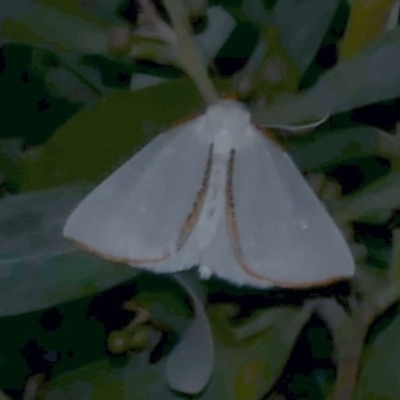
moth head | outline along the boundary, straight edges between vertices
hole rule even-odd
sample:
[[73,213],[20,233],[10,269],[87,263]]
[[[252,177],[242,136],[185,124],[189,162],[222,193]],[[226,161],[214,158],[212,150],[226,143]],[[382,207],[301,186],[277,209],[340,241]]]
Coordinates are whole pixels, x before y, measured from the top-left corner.
[[243,104],[230,100],[222,100],[208,108],[205,114],[206,130],[210,132],[220,132],[224,131],[244,133],[250,123],[250,114]]

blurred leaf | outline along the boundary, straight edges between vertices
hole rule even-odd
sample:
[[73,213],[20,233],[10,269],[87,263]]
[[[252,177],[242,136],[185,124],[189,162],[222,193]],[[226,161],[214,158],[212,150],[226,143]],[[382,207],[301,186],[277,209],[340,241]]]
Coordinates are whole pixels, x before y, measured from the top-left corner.
[[3,139],[0,143],[0,153],[9,159],[10,161],[15,163],[17,160],[19,158],[22,146],[22,141],[19,139]]
[[167,377],[169,386],[173,389],[179,392],[192,395],[197,394],[202,391],[207,384],[213,371],[214,357],[213,339],[211,329],[205,312],[201,294],[197,293],[202,290],[198,287],[198,282],[189,274],[175,274],[175,278],[187,291],[190,295],[193,304],[194,312],[194,317],[187,329],[182,334],[180,340],[168,356],[167,365]]
[[22,190],[34,190],[79,180],[86,180],[98,182],[129,157],[141,146],[152,137],[166,129],[174,122],[201,108],[201,99],[195,88],[188,79],[182,79],[133,92],[124,91],[114,92],[103,97],[94,107],[86,109],[78,113],[56,131],[54,135],[46,144],[38,160],[33,162],[27,162],[23,165],[24,171]]
[[301,72],[304,72],[314,57],[327,31],[336,10],[341,0],[309,0],[305,1],[291,0],[279,0],[273,11],[272,23],[279,27],[283,44]]
[[19,18],[23,16],[32,11],[34,4],[34,0],[2,0],[0,3],[0,21],[3,19],[8,18],[12,19]]
[[[118,23],[122,21],[117,15],[118,6],[120,6],[122,2],[121,0],[91,0],[89,1],[81,1],[83,8],[89,13],[93,15],[97,18],[101,19],[110,23]],[[133,7],[133,4],[130,5]]]
[[352,195],[346,196],[332,203],[332,210],[337,220],[346,222],[355,220],[360,221],[364,221],[374,223],[385,223],[391,216],[394,210],[400,208],[400,193],[399,189],[400,181],[400,172],[392,171],[360,191]]
[[[165,382],[163,382],[161,371],[162,365],[158,364],[154,365],[148,365],[146,360],[148,354],[143,354],[132,356],[128,362],[122,367],[113,366],[109,360],[101,360],[63,374],[51,380],[45,389],[41,397],[45,400],[96,400],[111,399],[126,400],[134,398],[141,400],[147,399],[152,400],[160,399],[167,400],[180,398],[169,392]],[[154,395],[154,390],[158,390],[158,394]],[[160,397],[156,397],[159,393]],[[140,380],[135,378],[140,377]]]
[[277,318],[272,326],[267,330],[248,339],[240,342],[236,340],[227,322],[219,312],[210,312],[210,319],[215,339],[215,359],[214,372],[210,383],[201,398],[209,400],[219,398],[226,398],[238,400],[255,400],[260,398],[270,390],[280,376],[300,332],[312,313],[312,307],[288,308],[288,312],[281,318]]
[[259,93],[266,98],[269,104],[279,93],[296,93],[300,77],[300,73],[299,69],[283,44],[281,38],[281,31],[273,25],[263,30],[262,34],[266,50],[264,55],[264,59],[258,71],[258,78],[259,82],[256,86]]
[[[124,55],[128,56],[130,60],[147,60],[155,62],[157,64],[164,64],[180,68],[181,66],[172,48],[160,41],[152,38],[135,37],[131,36],[134,43],[129,49],[131,43],[127,43],[127,48],[121,46],[119,51]],[[118,37],[118,26],[112,33],[113,38],[115,34],[115,41],[110,48],[111,51],[118,52],[118,41],[120,40]]]
[[352,284],[356,292],[360,293],[364,298],[371,298],[378,293],[382,293],[389,284],[388,276],[385,270],[378,269],[364,264],[359,264],[356,269],[355,274],[352,281]]
[[[104,326],[88,312],[88,305],[92,304],[93,296],[70,302],[57,307],[44,311],[25,313],[21,315],[0,318],[1,341],[0,346],[0,388],[4,389],[19,390],[24,387],[28,378],[38,373],[48,371],[52,366],[56,371],[60,366],[63,370],[75,367],[77,362],[88,362],[98,358],[104,353]],[[113,303],[111,307],[118,308]]]
[[[308,308],[298,309],[293,308],[286,318],[277,320],[272,329],[240,344],[235,341],[229,326],[223,315],[216,310],[210,312],[210,321],[216,339],[215,346],[215,366],[213,375],[209,384],[203,392],[195,397],[199,400],[213,400],[218,399],[247,400],[258,399],[270,389],[280,375],[300,331],[310,316],[312,310]],[[107,361],[101,361],[61,375],[51,381],[43,398],[47,400],[67,400],[71,399],[100,400],[107,398],[150,400],[174,400],[186,398],[168,389],[165,379],[165,359],[155,365],[148,365],[145,360],[147,355],[133,356],[124,368],[112,368]]]
[[324,116],[328,111],[331,115],[376,102],[397,97],[400,93],[400,76],[397,72],[400,68],[400,59],[397,55],[400,51],[400,28],[397,28],[376,40],[355,56],[338,64],[322,76],[313,87],[294,96],[283,96],[267,107],[259,105],[255,111],[255,115],[260,123],[265,125],[277,123],[293,123],[310,120]]
[[398,398],[398,394],[400,391],[400,382],[398,378],[398,374],[400,367],[400,343],[399,339],[400,333],[400,317],[396,316],[389,326],[384,329],[372,342],[367,345],[363,355],[361,368],[359,376],[355,399],[364,400],[366,399],[371,400],[394,399]]
[[389,273],[391,278],[395,280],[400,281],[400,229],[394,229],[392,232],[392,251],[391,260],[389,268]]
[[103,85],[101,72],[98,67],[89,63],[85,64],[84,57],[81,57],[69,54],[58,55],[60,67],[61,66],[75,74],[81,81],[83,83],[89,87],[95,94],[99,95],[103,94],[106,90]]
[[246,322],[241,324],[234,330],[235,337],[239,342],[246,339],[268,329],[276,323],[276,321],[285,317],[292,315],[292,309],[285,307],[272,307],[272,308],[254,313],[248,318]]
[[12,315],[53,306],[58,303],[92,294],[116,285],[137,275],[138,271],[124,265],[117,265],[78,250],[64,239],[61,234],[63,225],[69,213],[88,191],[87,187],[77,186],[75,187],[62,187],[45,191],[6,197],[0,201],[0,280],[0,315]]
[[130,91],[134,91],[146,88],[151,86],[155,86],[168,81],[169,79],[164,77],[147,74],[135,73],[133,73],[130,82]]
[[0,391],[0,400],[12,400],[12,398],[8,396],[2,391]]
[[394,0],[388,20],[386,29],[389,30],[393,29],[397,27],[399,21],[398,21],[400,13],[400,0]]
[[42,66],[38,66],[43,69],[42,75],[48,90],[56,97],[66,97],[70,102],[79,101],[82,97],[84,102],[94,101],[97,98],[106,93],[107,91],[103,84],[103,80],[101,72],[101,68],[98,64],[92,65],[90,62],[90,57],[83,57],[73,54],[55,54],[49,51],[36,48],[33,50],[33,54],[42,53],[52,54],[53,59],[51,63],[45,60]]
[[149,274],[144,273],[136,279],[135,284],[137,292],[132,300],[138,306],[148,311],[151,316],[151,320],[163,328],[166,328],[178,333],[183,332],[188,325],[192,317],[192,313],[188,303],[187,294],[173,278],[174,276]]
[[245,15],[251,20],[256,23],[262,26],[266,26],[271,24],[271,18],[272,20],[271,14],[266,7],[265,2],[261,2],[257,0],[243,0],[243,7]]
[[324,117],[306,124],[284,125],[279,124],[275,125],[269,125],[265,128],[272,129],[276,129],[284,136],[294,135],[295,136],[304,136],[314,131],[328,121],[330,117],[327,113]]
[[[32,49],[25,46],[15,45],[4,45],[1,50],[0,57],[1,61],[0,88],[2,109],[0,133],[1,137],[21,138],[23,147],[43,143],[54,131],[60,125],[78,109],[77,105],[72,105],[62,100],[49,97],[42,78],[32,67],[33,58]],[[19,117],[15,118],[17,113]]]
[[[86,103],[95,98],[95,94],[91,88],[83,82],[76,73],[63,67],[55,67],[50,69],[46,75],[45,80],[48,90],[55,96],[65,98],[74,103]],[[86,68],[86,74],[91,72],[90,68]]]
[[268,12],[263,3],[257,0],[244,0],[243,6],[247,16],[255,22],[268,29],[272,27],[278,27],[281,41],[287,52],[294,62],[302,74],[305,71],[315,55],[327,31],[339,4],[341,0],[310,0],[306,1],[290,0],[279,0],[272,11]]
[[341,60],[352,56],[357,53],[368,43],[386,31],[387,29],[389,19],[393,5],[398,1],[396,0],[353,0],[351,6],[351,11],[345,34],[341,44]]
[[299,373],[290,375],[289,379],[285,377],[285,382],[287,382],[288,387],[285,392],[289,395],[284,399],[319,400],[326,400],[330,398],[329,395],[332,391],[335,382],[334,369],[322,368],[318,368],[314,368],[310,371],[299,371]]
[[20,184],[21,178],[21,173],[20,168],[18,164],[18,159],[20,154],[21,148],[21,140],[15,139],[6,139],[0,141],[0,179],[11,180],[13,183]]
[[305,137],[292,137],[287,147],[289,152],[300,168],[307,170],[312,170],[347,162],[347,161],[373,155],[377,155],[380,136],[380,132],[377,128],[369,126],[361,126],[352,128],[339,130],[332,130],[325,132],[316,132]]
[[[50,68],[54,67],[57,63],[57,55],[53,51],[46,49],[36,47],[31,49],[30,50],[30,62],[29,69],[33,76],[43,79],[43,78]],[[24,47],[26,46],[19,46],[13,47]]]
[[107,45],[108,35],[108,26],[102,22],[91,16],[79,7],[79,2],[71,1],[66,2],[62,0],[37,0],[32,8],[18,18],[3,19],[0,32],[3,39],[14,42],[51,48],[62,51],[80,52],[84,53],[108,55]]
[[209,7],[207,10],[207,15],[208,21],[207,28],[202,32],[194,36],[195,41],[201,48],[206,59],[208,65],[215,57],[230,35],[233,31],[236,25],[235,19],[221,7]]
[[28,340],[29,340],[34,328],[34,322],[31,315],[25,315],[21,318],[1,318],[0,323],[1,337],[2,341],[0,345],[0,388],[5,389],[19,389],[23,386],[26,379],[32,372],[20,351]]

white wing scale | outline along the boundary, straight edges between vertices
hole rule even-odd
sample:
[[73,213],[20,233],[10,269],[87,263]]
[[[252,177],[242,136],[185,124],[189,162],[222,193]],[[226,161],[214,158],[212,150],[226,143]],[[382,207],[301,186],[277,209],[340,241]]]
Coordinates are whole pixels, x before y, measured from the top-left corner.
[[336,280],[349,277],[354,273],[354,263],[347,245],[339,230],[324,207],[313,192],[288,155],[258,130],[251,126],[252,145],[235,152],[232,175],[232,187],[234,203],[235,221],[238,235],[236,244],[239,248],[236,253],[241,264],[244,275],[250,275],[262,282],[283,286],[292,287],[310,286],[330,283]]
[[68,219],[64,229],[64,235],[78,242],[88,249],[105,257],[158,272],[174,272],[200,264],[201,268],[235,284],[263,287],[280,286],[299,287],[323,284],[353,275],[354,269],[352,256],[339,230],[287,154],[249,123],[249,115],[242,105],[232,102],[222,102],[209,108],[206,114],[160,136],[124,164],[85,198]]
[[65,225],[64,234],[89,250],[108,258],[134,265],[151,265],[151,269],[164,272],[191,267],[194,265],[179,266],[171,264],[170,256],[176,252],[179,236],[185,221],[193,208],[198,192],[201,188],[210,148],[202,132],[199,132],[199,119],[196,119],[158,137],[113,173],[82,201],[73,212]]

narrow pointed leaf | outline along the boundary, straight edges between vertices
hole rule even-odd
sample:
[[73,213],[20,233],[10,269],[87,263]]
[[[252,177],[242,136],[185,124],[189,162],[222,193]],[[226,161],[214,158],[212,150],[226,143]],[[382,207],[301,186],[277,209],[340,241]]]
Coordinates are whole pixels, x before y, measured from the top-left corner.
[[153,136],[159,133],[175,122],[198,109],[202,104],[198,92],[188,79],[182,79],[169,82],[134,92],[124,91],[113,92],[103,97],[92,107],[88,107],[76,114],[57,130],[52,137],[43,147],[41,154],[37,160],[23,163],[22,167],[24,171],[22,191],[35,190],[72,182],[78,180],[98,182],[129,157],[141,146]]
[[60,0],[51,1],[47,0],[35,1],[34,6],[29,9],[22,15],[17,18],[3,19],[1,26],[1,32],[3,39],[13,42],[55,49],[61,51],[68,51],[84,53],[108,55],[107,43],[108,33],[108,26],[95,18],[84,12],[76,2],[64,2]]
[[[279,27],[281,32],[282,42],[288,53],[294,60],[301,72],[304,72],[314,57],[325,35],[332,20],[334,14],[340,2],[339,0],[311,0],[306,1],[288,0],[279,0],[273,12],[273,23]],[[299,18],[300,14],[303,17]]]
[[398,54],[400,50],[400,27],[384,35],[369,45],[360,53],[340,63],[324,74],[312,88],[293,96],[278,99],[267,108],[260,106],[256,111],[256,115],[261,123],[266,125],[273,124],[293,123],[321,118],[329,112],[331,115],[367,105],[372,103],[394,98],[400,95],[400,76],[398,72],[400,65]]
[[355,399],[360,400],[368,399],[369,400],[396,399],[400,390],[400,382],[398,378],[398,373],[400,366],[400,343],[398,339],[400,334],[400,317],[396,316],[394,320],[384,330],[379,333],[375,333],[375,339],[367,345],[362,359],[361,368],[357,385]]
[[361,126],[354,128],[324,132],[318,132],[308,135],[303,138],[292,138],[288,145],[288,149],[294,159],[301,169],[312,170],[347,162],[351,160],[375,155],[376,156],[379,150],[379,146],[380,136],[379,129],[369,126]]
[[334,214],[337,220],[344,221],[366,221],[374,223],[382,223],[387,222],[394,210],[400,208],[400,193],[399,189],[400,177],[400,172],[396,171],[392,171],[368,186],[364,189],[354,194],[335,201],[332,205]]
[[302,73],[304,72],[314,57],[325,35],[332,20],[334,14],[340,2],[339,0],[310,0],[306,1],[288,0],[281,0],[277,2],[273,10],[267,10],[261,2],[257,0],[244,0],[243,4],[244,10],[248,18],[260,25],[268,29],[272,25],[279,28],[280,36],[282,43],[286,50]]
[[81,251],[64,239],[61,234],[62,228],[69,213],[89,188],[82,186],[62,187],[44,191],[5,197],[0,202],[0,316],[12,315],[50,307],[56,304],[98,292],[134,277],[139,272],[127,266],[117,265]]
[[354,55],[370,41],[377,37],[386,31],[393,6],[397,0],[370,0],[366,2],[365,0],[353,0],[351,7],[351,11],[345,34],[341,44],[341,58],[345,58]]
[[212,334],[204,308],[203,302],[196,289],[194,280],[186,274],[177,274],[176,278],[183,287],[187,290],[191,297],[194,309],[194,318],[187,329],[183,334],[180,341],[174,348],[168,358],[167,365],[167,374],[168,382],[171,388],[179,392],[192,395],[197,394],[203,390],[209,381],[213,368],[214,358],[213,339]]

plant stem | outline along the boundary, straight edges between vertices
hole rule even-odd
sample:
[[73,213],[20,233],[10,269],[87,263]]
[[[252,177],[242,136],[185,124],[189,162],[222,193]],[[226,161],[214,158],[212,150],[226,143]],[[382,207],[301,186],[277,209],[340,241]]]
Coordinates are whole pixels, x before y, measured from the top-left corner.
[[348,360],[342,360],[338,365],[338,371],[335,392],[334,396],[334,400],[348,400],[352,399],[355,383],[358,372],[358,364],[359,364],[357,359],[350,359]]
[[176,34],[178,47],[177,50],[181,60],[182,65],[186,73],[191,77],[205,101],[209,104],[211,104],[219,100],[219,96],[207,72],[204,61],[202,59],[191,34],[191,27],[188,18],[187,11],[182,0],[164,0],[164,3],[172,22]]
[[352,400],[357,381],[363,349],[365,333],[365,327],[360,325],[353,326],[354,330],[352,335],[341,342],[342,347],[337,349],[337,373],[335,390],[333,398],[335,400]]
[[38,398],[38,392],[40,388],[43,384],[45,380],[45,374],[43,373],[39,373],[29,377],[25,385],[24,391],[22,396],[22,400],[34,400]]
[[369,323],[364,312],[358,312],[354,315],[350,316],[345,311],[333,298],[320,301],[318,308],[318,313],[328,325],[333,337],[334,350],[336,355],[337,372],[336,383],[333,395],[331,400],[352,400],[357,381],[363,349],[365,337],[369,327]]

